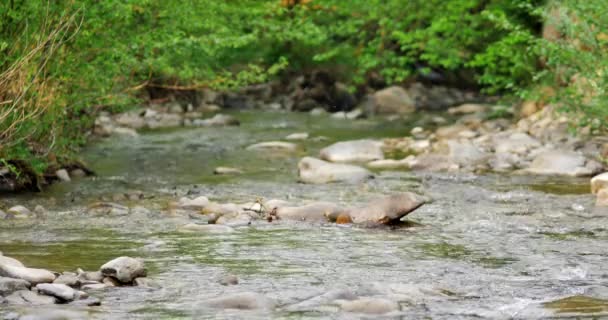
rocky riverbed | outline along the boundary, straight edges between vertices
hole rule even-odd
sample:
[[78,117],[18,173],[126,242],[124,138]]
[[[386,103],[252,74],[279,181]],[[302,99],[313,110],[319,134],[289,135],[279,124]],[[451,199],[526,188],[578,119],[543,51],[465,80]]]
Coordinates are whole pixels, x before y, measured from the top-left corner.
[[[5,219],[0,221],[0,251],[31,268],[49,270],[53,277],[81,277],[78,269],[104,272],[103,265],[119,256],[140,257],[146,268],[146,285],[86,288],[80,283],[75,289],[85,292],[95,305],[70,303],[56,298],[49,304],[14,303],[3,293],[0,315],[10,319],[39,319],[55,313],[69,319],[164,319],[215,318],[222,319],[315,318],[410,318],[457,319],[480,318],[502,319],[565,316],[608,316],[608,293],[605,273],[608,214],[590,192],[589,177],[579,177],[583,169],[598,171],[585,143],[554,141],[521,129],[521,124],[482,120],[477,128],[470,122],[488,109],[468,110],[463,118],[452,114],[405,115],[401,120],[380,117],[352,120],[308,113],[266,112],[229,112],[224,116],[205,115],[201,119],[231,119],[221,125],[209,125],[122,132],[90,145],[84,156],[98,176],[91,178],[76,177],[54,185],[40,195],[25,194],[3,197]],[[559,147],[584,159],[565,161],[577,174],[529,171],[540,154]],[[465,151],[484,154],[483,161],[438,148],[442,144],[467,144]],[[493,160],[503,153],[517,158],[507,170],[492,168]],[[511,147],[485,144],[503,134],[514,143]],[[106,276],[121,283],[135,281],[107,268]],[[439,134],[456,125],[452,136],[443,138]],[[33,293],[44,296],[51,290],[43,286]],[[427,165],[424,171],[410,164],[410,160]],[[156,121],[165,116],[138,114]],[[105,118],[107,128],[115,128],[113,119]],[[596,179],[595,188],[602,191],[602,179]],[[447,167],[431,168],[446,161]]]

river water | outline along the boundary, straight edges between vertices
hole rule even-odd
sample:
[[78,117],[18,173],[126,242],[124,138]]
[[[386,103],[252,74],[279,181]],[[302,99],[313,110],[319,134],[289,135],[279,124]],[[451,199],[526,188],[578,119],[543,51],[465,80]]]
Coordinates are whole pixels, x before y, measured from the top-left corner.
[[[90,293],[102,300],[102,306],[81,308],[58,304],[57,309],[79,311],[87,317],[99,319],[354,319],[358,318],[413,319],[533,319],[563,317],[608,317],[608,215],[593,208],[594,198],[588,194],[588,179],[458,173],[429,173],[398,171],[377,172],[377,178],[360,185],[335,184],[309,185],[297,183],[297,161],[305,155],[316,155],[319,149],[339,140],[405,136],[413,126],[430,123],[428,118],[414,117],[407,121],[365,120],[338,120],[323,116],[288,113],[233,113],[242,122],[240,127],[184,129],[143,133],[136,138],[115,137],[92,143],[82,155],[99,176],[52,186],[42,194],[4,197],[6,204],[42,205],[50,211],[38,219],[0,222],[0,251],[31,266],[57,271],[94,270],[108,260],[123,255],[143,257],[150,277],[159,288],[121,287]],[[168,203],[184,195],[205,195],[214,201],[240,203],[275,198],[297,203],[318,200],[335,202],[346,205],[361,204],[376,196],[401,191],[418,191],[433,200],[408,216],[408,227],[394,229],[261,221],[228,234],[181,233],[175,230],[191,218],[168,214]],[[378,297],[398,302],[401,310],[383,316],[346,313],[334,301],[313,298],[337,290],[357,296]],[[207,306],[204,301],[238,292],[257,292],[277,301],[277,308],[264,311],[222,310]],[[91,216],[85,208],[94,201],[134,190],[142,191],[145,199],[116,201],[134,208],[128,216]],[[244,147],[256,142],[278,140],[293,132],[309,132],[313,138],[299,143],[301,149],[293,154],[249,151]],[[212,172],[216,166],[240,167],[246,174],[235,176],[215,176]],[[230,273],[240,278],[237,286],[222,286],[216,280]],[[1,306],[0,315],[33,311],[38,308]]]

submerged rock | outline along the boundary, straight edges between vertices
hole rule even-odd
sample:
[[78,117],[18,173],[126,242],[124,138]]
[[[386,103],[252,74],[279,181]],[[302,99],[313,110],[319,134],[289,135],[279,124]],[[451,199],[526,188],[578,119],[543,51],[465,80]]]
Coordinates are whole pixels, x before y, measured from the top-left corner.
[[344,301],[338,302],[342,310],[347,312],[367,314],[373,314],[378,315],[398,311],[400,310],[399,304],[396,302],[391,300],[380,298],[364,297],[355,300],[349,301]]
[[287,140],[305,140],[309,138],[309,134],[304,132],[305,133],[294,133],[289,135],[284,138]]
[[292,207],[286,206],[277,208],[276,213],[279,219],[303,221],[314,221],[318,222],[327,221],[327,216],[338,215],[347,211],[343,208],[335,204],[328,202],[317,202],[306,205],[297,207]]
[[25,280],[34,285],[40,283],[49,283],[54,281],[55,275],[51,272],[47,270],[41,269],[23,267],[5,263],[0,263],[0,276],[12,278]]
[[301,181],[305,183],[318,184],[337,182],[355,183],[362,182],[368,179],[373,178],[373,174],[368,170],[358,166],[345,164],[336,164],[310,157],[305,157],[298,164],[299,177]]
[[297,150],[297,145],[293,143],[280,141],[271,141],[267,142],[263,142],[251,145],[246,148],[246,150],[262,150],[285,151],[292,152]]
[[233,228],[225,225],[213,224],[200,224],[191,223],[184,225],[179,228],[180,231],[196,232],[211,233],[231,233],[235,231]]
[[17,205],[12,207],[8,209],[7,213],[11,216],[15,218],[26,218],[31,216],[32,212],[26,207],[21,205]]
[[103,275],[108,277],[112,277],[116,279],[122,283],[132,283],[133,280],[138,277],[146,277],[146,269],[142,260],[124,256],[112,260],[101,266],[100,270]]
[[240,122],[232,116],[220,114],[217,114],[211,118],[207,119],[198,119],[193,121],[192,123],[194,126],[207,127],[231,126],[236,126],[240,125]]
[[230,294],[222,297],[211,299],[206,302],[208,305],[216,308],[229,309],[252,310],[272,310],[276,305],[274,301],[260,294],[252,292],[245,292],[241,293]]
[[374,200],[367,204],[365,207],[352,209],[349,212],[350,217],[354,223],[378,223],[387,224],[393,222],[398,221],[403,217],[421,206],[425,203],[425,200],[420,196],[410,192],[406,192],[388,196]]
[[601,207],[608,207],[608,189],[606,188],[602,189],[600,189],[597,193],[596,202],[596,206]]
[[220,278],[218,282],[222,285],[226,286],[231,285],[237,285],[239,282],[238,277],[234,275],[226,275]]
[[187,210],[203,210],[210,203],[207,197],[203,196],[199,196],[199,197],[192,199],[185,197],[180,198],[179,202],[178,203],[179,208]]
[[338,142],[325,148],[320,151],[320,158],[327,161],[334,162],[366,162],[376,160],[384,159],[384,155],[382,149],[383,143],[379,141],[369,140],[354,140],[350,141]]

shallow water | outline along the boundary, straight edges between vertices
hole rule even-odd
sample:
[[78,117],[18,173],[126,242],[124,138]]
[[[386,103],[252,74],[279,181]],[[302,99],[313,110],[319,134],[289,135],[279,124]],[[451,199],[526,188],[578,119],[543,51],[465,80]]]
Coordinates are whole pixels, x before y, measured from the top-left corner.
[[[136,138],[112,138],[92,144],[85,152],[85,158],[99,176],[53,186],[43,194],[15,196],[3,199],[9,204],[20,203],[30,207],[40,203],[51,211],[44,217],[28,221],[5,221],[0,223],[0,251],[23,261],[26,265],[60,271],[97,268],[106,261],[120,255],[139,256],[145,259],[150,278],[157,282],[160,289],[118,288],[91,293],[102,299],[102,306],[76,310],[97,319],[187,319],[191,318],[244,319],[343,319],[366,318],[362,315],[341,312],[338,306],[329,302],[296,304],[332,290],[347,290],[358,296],[382,297],[398,302],[402,311],[383,317],[389,319],[492,319],[608,316],[607,306],[608,215],[593,208],[594,198],[583,191],[588,187],[588,179],[538,178],[528,176],[416,173],[401,171],[379,172],[377,178],[361,185],[334,184],[317,186],[297,183],[296,163],[304,155],[316,155],[319,149],[335,141],[359,138],[405,136],[414,125],[426,123],[426,117],[394,122],[378,120],[343,121],[301,114],[281,113],[237,113],[241,127],[185,129],[145,133]],[[421,192],[433,200],[409,216],[410,228],[372,229],[349,226],[259,222],[230,234],[178,233],[175,227],[190,222],[188,217],[168,215],[167,203],[187,193],[206,195],[213,200],[241,203],[261,198],[280,198],[299,204],[312,200],[327,200],[349,205],[362,203],[376,196],[406,190]],[[237,292],[258,292],[276,300],[279,306],[272,311],[219,310],[205,306],[204,300]],[[145,199],[118,203],[141,208],[126,216],[90,216],[85,207],[95,200],[131,190],[143,190]],[[247,144],[280,139],[291,133],[304,131],[327,139],[298,142],[300,150],[293,154],[245,151]],[[240,167],[246,173],[238,176],[213,176],[213,168],[220,166]],[[238,275],[239,285],[224,287],[216,280],[226,274]],[[6,307],[1,312],[27,312],[33,309]]]

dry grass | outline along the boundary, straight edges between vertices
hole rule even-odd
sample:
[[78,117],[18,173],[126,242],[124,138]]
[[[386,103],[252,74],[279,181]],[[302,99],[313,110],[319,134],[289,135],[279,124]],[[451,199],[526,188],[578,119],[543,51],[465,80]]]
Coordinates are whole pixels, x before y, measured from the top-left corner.
[[[32,39],[21,35],[8,53],[8,57],[17,57],[6,67],[0,66],[0,154],[5,150],[28,139],[42,130],[46,131],[50,128],[49,132],[54,135],[53,131],[54,123],[35,123],[49,112],[62,112],[62,110],[54,110],[56,106],[60,88],[48,70],[59,49],[77,33],[82,22],[77,20],[78,13],[63,16],[54,22],[47,18],[42,23],[40,29]],[[34,124],[24,129],[26,123]],[[49,141],[53,141],[53,137],[49,137]],[[47,148],[52,149],[52,145]]]

